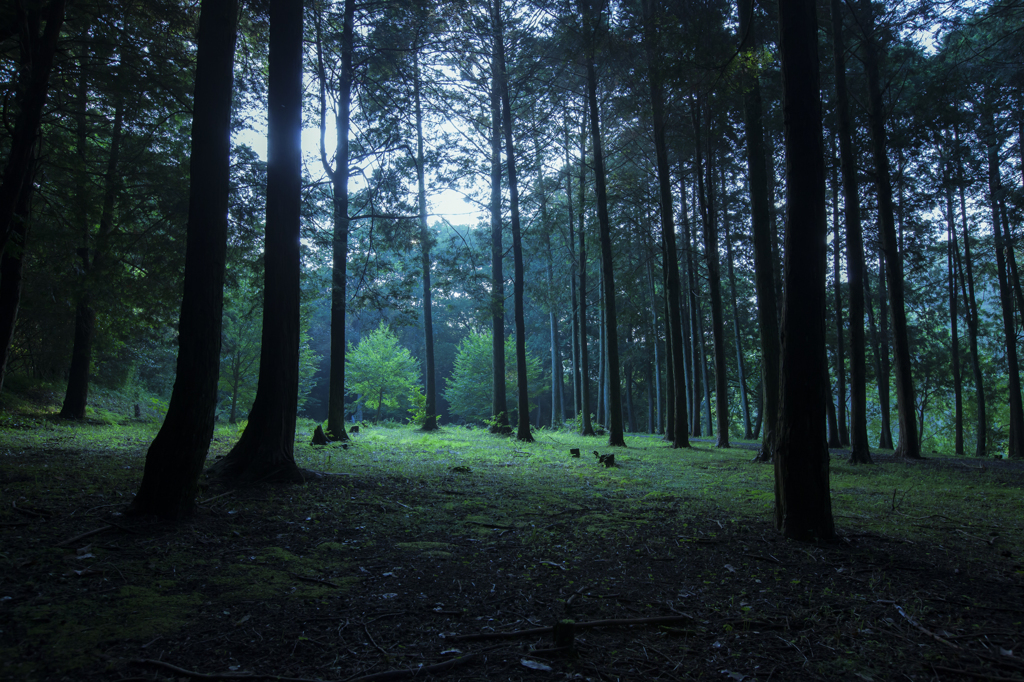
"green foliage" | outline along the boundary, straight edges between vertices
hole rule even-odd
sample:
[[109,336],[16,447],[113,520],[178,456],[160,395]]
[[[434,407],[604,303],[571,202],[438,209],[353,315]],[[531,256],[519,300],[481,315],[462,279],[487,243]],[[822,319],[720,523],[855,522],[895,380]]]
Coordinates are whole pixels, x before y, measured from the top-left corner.
[[399,408],[411,402],[415,405],[417,396],[421,393],[419,386],[420,374],[417,362],[405,348],[400,346],[394,333],[382,322],[377,329],[364,336],[357,346],[349,345],[346,358],[347,391],[360,396],[365,407],[376,411],[374,421],[379,421],[384,408]]
[[[468,420],[483,422],[492,417],[490,410],[492,399],[492,332],[470,333],[459,345],[455,359],[453,375],[447,381],[444,396],[450,405],[450,411]],[[518,381],[516,368],[514,339],[510,336],[505,338],[506,391],[507,403],[512,409],[513,416],[517,417],[515,410]],[[527,379],[530,397],[533,398],[547,390],[539,359],[527,351]]]

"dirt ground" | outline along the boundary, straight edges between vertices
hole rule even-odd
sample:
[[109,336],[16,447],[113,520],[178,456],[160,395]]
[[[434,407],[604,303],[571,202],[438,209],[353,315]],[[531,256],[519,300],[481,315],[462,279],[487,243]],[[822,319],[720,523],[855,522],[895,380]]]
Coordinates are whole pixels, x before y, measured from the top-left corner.
[[[108,455],[102,473],[80,453],[55,447],[5,452],[0,460],[0,568],[0,678],[7,680],[181,680],[186,679],[393,680],[434,675],[453,680],[1024,680],[1024,573],[1018,547],[999,540],[999,530],[966,532],[940,513],[911,522],[949,527],[948,541],[912,540],[876,532],[843,532],[840,540],[816,545],[782,539],[766,518],[738,518],[707,497],[580,485],[557,499],[526,484],[505,464],[446,467],[438,476],[414,476],[390,471],[310,476],[306,486],[265,486],[231,490],[210,487],[194,520],[176,525],[122,515],[142,468],[139,455]],[[1005,485],[1020,487],[1020,473],[1010,470]]]

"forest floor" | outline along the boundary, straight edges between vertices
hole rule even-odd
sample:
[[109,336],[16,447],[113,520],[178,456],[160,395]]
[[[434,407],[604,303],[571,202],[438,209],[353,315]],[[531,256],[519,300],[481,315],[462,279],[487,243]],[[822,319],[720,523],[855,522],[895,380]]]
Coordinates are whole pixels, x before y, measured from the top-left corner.
[[[422,667],[446,680],[1024,680],[1024,520],[1020,511],[1024,471],[1014,463],[938,457],[914,464],[886,461],[854,468],[837,453],[831,462],[832,499],[840,540],[815,544],[787,541],[773,529],[772,467],[752,462],[749,449],[716,450],[706,442],[678,451],[653,436],[628,436],[626,449],[614,449],[617,467],[604,468],[591,453],[612,452],[602,440],[543,430],[530,445],[455,426],[427,435],[409,428],[363,428],[348,449],[297,444],[296,459],[310,472],[306,484],[205,490],[197,516],[177,525],[123,515],[141,477],[153,424],[70,424],[45,416],[2,415],[0,425],[0,680],[181,680],[190,679],[403,680]],[[573,651],[556,646],[550,628],[566,618],[576,622]],[[238,434],[224,427],[216,435],[210,458],[224,454]]]

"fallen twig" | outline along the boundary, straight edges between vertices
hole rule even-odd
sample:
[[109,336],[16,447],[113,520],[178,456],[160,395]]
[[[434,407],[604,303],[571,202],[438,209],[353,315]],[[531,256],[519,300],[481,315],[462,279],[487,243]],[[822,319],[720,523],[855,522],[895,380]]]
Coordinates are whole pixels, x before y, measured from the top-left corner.
[[57,544],[58,547],[72,544],[78,541],[98,534],[108,530],[116,529],[116,526],[108,524],[106,526],[86,532],[65,540]]
[[937,673],[955,674],[978,679],[1002,682],[1022,682],[1020,678],[1015,678],[998,676],[961,669],[957,669],[926,664],[924,667]]
[[480,656],[480,653],[472,653],[439,663],[416,668],[387,671],[349,679],[344,682],[382,682],[408,679],[438,673],[471,662]]
[[196,505],[201,507],[207,505],[211,502],[218,499],[228,496],[235,493],[235,490],[230,490],[226,492],[201,501]]
[[934,633],[925,628],[913,618],[907,614],[901,606],[895,603],[894,606],[898,612],[905,620],[922,633],[956,650],[962,650],[961,647]]
[[149,665],[163,668],[179,674],[198,679],[264,679],[276,682],[324,682],[321,680],[316,680],[309,678],[297,678],[247,672],[204,673],[188,670],[163,661],[151,659],[133,659],[129,662],[139,665]]
[[[612,619],[582,622],[575,623],[575,629],[583,629],[599,627],[622,627],[636,625],[663,624],[685,621],[692,621],[693,617],[687,614],[682,614],[674,616],[665,616],[629,619]],[[513,638],[545,634],[553,632],[553,627],[541,627],[523,630],[504,632],[491,632],[452,636],[445,638],[449,641],[464,641]]]

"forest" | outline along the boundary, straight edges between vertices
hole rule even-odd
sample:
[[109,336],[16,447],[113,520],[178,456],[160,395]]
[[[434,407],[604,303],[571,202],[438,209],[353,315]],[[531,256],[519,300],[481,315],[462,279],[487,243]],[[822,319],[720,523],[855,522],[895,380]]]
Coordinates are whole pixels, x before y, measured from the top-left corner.
[[[894,583],[870,578],[877,604],[895,605],[905,636],[941,646],[946,657],[925,658],[932,675],[1011,680],[1024,671],[1010,638],[991,650],[959,644],[964,614],[947,612],[945,629],[909,615],[901,593],[944,581],[976,608],[1005,591],[1021,597],[1019,506],[1024,454],[1019,332],[1024,318],[1015,239],[1024,215],[1024,1],[898,0],[18,0],[0,10],[0,484],[5,528],[46,524],[54,545],[84,545],[91,535],[164,533],[194,570],[184,532],[206,545],[223,541],[268,572],[243,579],[278,586],[281,574],[306,583],[305,606],[349,593],[349,558],[332,569],[276,539],[324,520],[391,541],[406,533],[443,542],[400,542],[428,563],[449,560],[458,543],[444,532],[443,511],[459,511],[504,560],[511,542],[538,543],[531,561],[565,572],[571,562],[539,558],[571,547],[544,527],[521,525],[529,510],[561,510],[594,537],[578,546],[589,558],[577,593],[567,585],[546,596],[564,605],[550,648],[532,657],[577,660],[589,628],[661,628],[658,636],[712,637],[716,627],[773,631],[793,617],[810,633],[834,616],[810,608],[830,592],[810,561],[904,568],[922,557],[887,544],[927,542],[929,556],[960,533],[948,571]],[[703,571],[741,555],[801,575],[803,612],[704,622],[668,604],[660,614],[600,610],[571,626],[569,603],[597,603],[597,535],[656,561],[674,556],[665,536],[708,550]],[[149,581],[140,593],[122,571],[77,567],[66,575],[125,579],[117,609],[167,610],[167,623],[152,627],[158,640],[186,623],[192,594]],[[836,661],[777,636],[791,648],[766,671],[709,658],[706,672],[750,679],[805,663],[785,679],[841,679],[826,672]],[[860,646],[842,679],[883,679],[915,662]],[[590,652],[588,679],[676,678]],[[380,657],[381,680],[415,675],[414,660],[377,645],[367,626],[380,617],[356,621]],[[46,656],[4,641],[11,679],[46,679],[54,670],[23,662]],[[962,562],[999,566],[977,592],[958,592]],[[75,499],[59,500],[45,468],[90,480]],[[414,525],[359,520],[359,506],[422,514]],[[74,536],[74,510],[114,507],[97,530]],[[488,660],[483,652],[418,663],[437,673]],[[156,661],[133,644],[133,664],[191,677],[211,676]],[[61,557],[0,552],[5,566],[21,571]],[[1017,629],[1019,610],[978,620],[998,634]],[[451,505],[464,495],[491,500],[492,515]],[[49,603],[0,618],[10,634]],[[544,466],[605,493],[557,492],[566,484]],[[251,526],[232,528],[227,506],[247,504]],[[836,647],[866,628],[839,617]],[[299,679],[292,670],[215,675]],[[90,653],[63,662],[61,673],[94,663]],[[286,620],[298,627],[309,615],[289,601]],[[370,665],[331,670],[376,680]],[[64,628],[45,631],[55,649],[66,648]],[[315,547],[365,542],[328,534]],[[836,530],[837,518],[866,526],[852,535]],[[925,540],[907,523],[933,519]],[[477,609],[433,610],[456,620]],[[988,543],[986,559],[962,543]],[[877,654],[890,668],[867,668]]]

